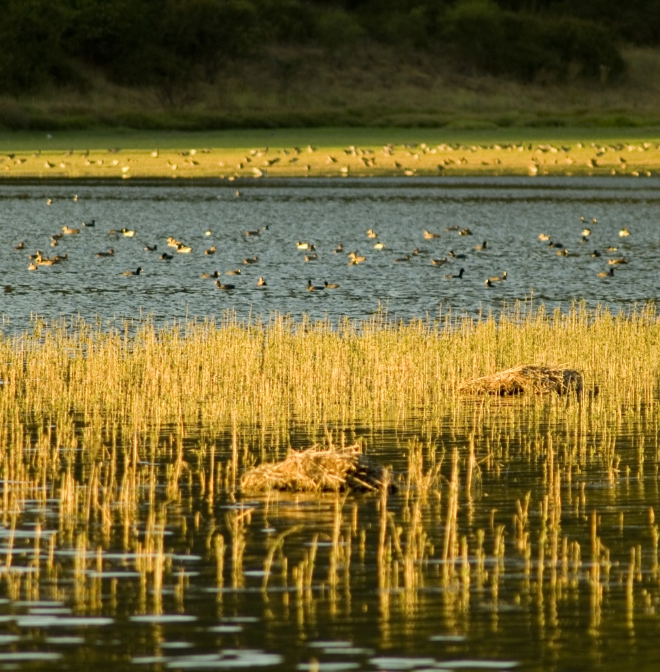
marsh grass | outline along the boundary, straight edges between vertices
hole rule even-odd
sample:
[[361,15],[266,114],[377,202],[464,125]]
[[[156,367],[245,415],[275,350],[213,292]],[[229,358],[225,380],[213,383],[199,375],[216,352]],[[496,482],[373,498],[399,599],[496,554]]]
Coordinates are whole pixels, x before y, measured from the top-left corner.
[[[449,314],[436,321],[395,322],[382,313],[362,322],[294,321],[281,316],[245,322],[228,313],[221,322],[187,322],[160,329],[146,322],[35,321],[31,333],[4,336],[0,343],[1,379],[0,517],[5,555],[0,584],[12,600],[67,599],[80,614],[185,614],[190,580],[180,554],[199,555],[204,591],[213,591],[218,617],[254,583],[254,566],[262,567],[251,605],[259,594],[271,620],[294,618],[299,631],[316,628],[320,619],[349,617],[354,601],[372,600],[381,648],[389,648],[399,624],[438,610],[449,632],[469,634],[473,609],[504,621],[511,599],[529,612],[529,626],[554,633],[562,626],[563,611],[587,595],[590,633],[605,633],[607,621],[625,612],[627,627],[634,628],[640,613],[649,619],[658,594],[658,533],[653,509],[631,510],[628,498],[642,495],[655,504],[660,450],[656,401],[660,370],[659,325],[653,304],[618,315],[579,306],[549,314],[528,304],[476,319]],[[238,487],[241,474],[257,462],[271,462],[287,448],[292,425],[304,426],[326,446],[347,444],[355,424],[374,427],[391,418],[398,427],[417,422],[418,435],[397,445],[402,454],[398,495],[383,487],[374,497],[354,498],[342,493],[318,494],[269,493],[243,501]],[[527,396],[505,401],[490,397],[466,400],[460,389],[464,380],[499,371],[521,361],[571,366],[602,391],[596,396]],[[118,548],[122,564],[137,572],[133,602],[104,574],[116,568]],[[40,524],[30,528],[29,549],[18,548],[25,538],[17,534],[37,514]],[[373,576],[374,594],[364,597],[364,576]],[[255,532],[275,525],[276,533],[265,539]],[[620,436],[634,438],[625,451]],[[519,484],[509,474],[528,474]]]

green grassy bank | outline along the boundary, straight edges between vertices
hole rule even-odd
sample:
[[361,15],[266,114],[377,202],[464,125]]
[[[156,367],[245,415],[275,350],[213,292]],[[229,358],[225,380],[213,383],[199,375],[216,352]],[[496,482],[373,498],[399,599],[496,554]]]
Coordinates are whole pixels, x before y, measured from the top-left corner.
[[116,130],[43,132],[29,131],[0,133],[0,178],[206,178],[330,176],[441,175],[600,175],[615,174],[642,177],[660,172],[660,128],[636,129],[590,129],[574,128],[514,128],[479,130],[379,128],[354,128],[265,129],[201,132]]

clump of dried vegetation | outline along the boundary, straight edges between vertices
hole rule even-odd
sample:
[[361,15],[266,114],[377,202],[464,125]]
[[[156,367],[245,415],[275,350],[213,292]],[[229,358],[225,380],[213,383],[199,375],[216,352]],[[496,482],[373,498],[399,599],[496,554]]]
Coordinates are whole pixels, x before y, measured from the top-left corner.
[[241,479],[241,488],[245,491],[265,491],[272,490],[302,492],[339,492],[343,491],[364,492],[375,492],[391,486],[388,471],[379,464],[362,453],[359,444],[345,447],[325,449],[317,445],[303,451],[291,451],[284,461],[263,464],[246,472]]
[[462,384],[460,389],[465,392],[477,394],[511,395],[528,394],[546,394],[550,393],[565,394],[573,392],[579,395],[583,392],[584,383],[582,374],[578,371],[559,366],[555,367],[528,365],[521,365],[488,375],[470,379]]

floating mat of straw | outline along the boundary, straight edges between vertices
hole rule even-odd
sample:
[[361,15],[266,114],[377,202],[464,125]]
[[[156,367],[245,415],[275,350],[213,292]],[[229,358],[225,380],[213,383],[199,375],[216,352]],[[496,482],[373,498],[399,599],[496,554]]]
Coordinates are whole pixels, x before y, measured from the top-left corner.
[[569,392],[582,393],[583,389],[583,375],[578,371],[562,367],[550,367],[531,365],[522,365],[489,375],[465,381],[460,387],[460,391],[478,394],[510,395],[527,394],[545,394],[554,392],[558,394],[565,394]]
[[303,451],[291,451],[285,460],[277,463],[263,464],[245,473],[241,480],[241,489],[248,491],[266,491],[270,490],[308,492],[328,492],[347,491],[370,492],[378,491],[383,487],[394,488],[389,483],[389,474],[385,469],[362,454],[358,444],[338,449],[324,449],[317,445]]

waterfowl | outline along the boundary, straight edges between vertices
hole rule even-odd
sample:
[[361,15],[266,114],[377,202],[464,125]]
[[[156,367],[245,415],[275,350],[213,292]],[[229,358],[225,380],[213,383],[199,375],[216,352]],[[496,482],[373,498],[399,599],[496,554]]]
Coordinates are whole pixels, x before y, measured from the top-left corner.
[[14,247],[15,250],[20,250],[25,249],[26,245],[24,241],[21,241],[15,246]]
[[456,259],[465,259],[467,255],[463,254],[457,254],[452,250],[450,250],[449,253],[448,253],[451,258]]
[[51,247],[55,247],[59,245],[59,243],[58,239],[51,236]]
[[464,272],[465,272],[463,268],[461,268],[458,274],[452,274],[446,275],[443,277],[450,279],[462,279],[463,277]]
[[225,290],[233,290],[236,286],[232,284],[226,284],[222,283],[218,280],[216,280],[215,284],[218,289]]
[[613,252],[618,251],[618,248],[613,246],[609,246],[605,249],[609,252]]
[[68,255],[67,254],[63,254],[61,255],[56,255],[56,256],[52,258],[53,263],[59,263],[68,259]]
[[328,281],[324,281],[324,285],[326,289],[336,289],[340,288],[340,285],[335,283],[328,283]]
[[621,265],[629,263],[625,257],[620,257],[622,258],[618,258],[610,259],[608,260],[608,264],[613,266],[614,265]]
[[209,272],[202,273],[200,277],[204,279],[220,278],[220,274],[217,270],[212,273],[207,273]]
[[226,275],[235,276],[242,274],[240,269],[235,269],[237,270],[230,270],[226,272]]
[[262,287],[267,286],[267,284],[264,278],[260,276],[257,281],[257,287]]
[[357,265],[366,261],[366,257],[365,256],[353,255],[349,264],[350,265]]
[[443,259],[431,259],[431,264],[436,266],[440,266],[445,264],[447,263],[447,259],[445,258],[441,258]]
[[65,226],[62,227],[62,230],[65,235],[75,235],[80,233],[80,229],[76,228],[72,228],[65,225]]
[[587,237],[591,235],[591,230],[588,228],[584,228],[581,233],[582,236],[586,236]]
[[191,246],[187,246],[182,243],[178,245],[176,249],[177,253],[184,254],[188,254],[192,252],[192,248]]
[[131,230],[124,228],[123,228],[119,231],[126,237],[134,237],[135,235],[135,230]]
[[87,221],[83,221],[82,224],[85,227],[94,227],[95,225],[95,219],[94,219]]
[[[424,230],[423,235],[424,239],[430,240],[431,239],[440,238],[441,234],[428,231],[429,230]],[[449,228],[445,230],[452,230]],[[458,227],[455,228],[458,229]]]
[[507,273],[508,272],[504,271],[501,276],[492,276],[488,279],[492,282],[496,282],[503,281],[507,279]]
[[157,251],[157,245],[155,245],[151,246],[147,244],[144,248],[145,251]]
[[541,241],[550,241],[550,237],[548,234],[542,233],[540,235],[539,233],[538,239]]
[[307,291],[317,291],[324,290],[326,286],[314,286],[311,280],[312,279],[308,280]]
[[142,271],[142,267],[138,267],[135,271],[126,271],[122,273],[122,276],[127,276],[125,277],[134,276],[138,276],[140,275]]
[[376,238],[378,234],[374,231],[371,229],[370,228],[367,232],[367,237],[370,238]]
[[204,254],[207,255],[212,255],[216,253],[216,246],[212,246],[204,251]]
[[54,260],[47,258],[44,257],[36,261],[37,265],[42,266],[51,266],[55,264],[56,263]]
[[114,256],[114,251],[111,247],[105,252],[100,252],[96,253],[96,257],[100,258],[103,257],[109,257]]
[[161,260],[171,260],[173,257],[174,256],[167,253],[162,253],[159,258]]
[[485,286],[489,288],[494,286],[494,285],[490,279],[486,279],[485,282]]
[[259,261],[258,256],[254,256],[253,258],[249,258],[243,259],[243,264],[247,265],[248,264],[253,264],[258,262]]
[[260,234],[260,230],[247,230],[246,229],[245,234],[247,237],[254,236],[259,236]]
[[378,250],[382,250],[385,249],[386,245],[384,243],[380,242],[379,242],[375,244],[374,245],[374,249]]
[[13,288],[10,284],[4,286],[4,291],[5,293],[9,293],[13,292]]
[[212,234],[211,230],[206,230],[204,235],[207,236],[211,236]]
[[315,261],[319,258],[318,257],[316,253],[313,254],[305,256],[305,260],[306,262]]
[[33,271],[37,270],[38,269],[37,265],[33,262],[31,262],[28,267],[28,270]]
[[619,231],[619,236],[622,237],[626,237],[630,235],[630,233],[628,229],[626,228],[624,228]]
[[445,231],[449,232],[454,231],[459,231],[460,227],[457,225],[452,225],[454,226],[445,227]]
[[406,262],[410,260],[410,255],[406,255],[403,257],[399,258],[395,258],[394,260],[395,264],[397,262]]
[[614,268],[610,268],[609,271],[610,272],[602,271],[598,273],[597,272],[597,277],[605,278],[606,277],[613,277],[614,275]]
[[488,245],[487,241],[484,240],[482,244],[480,245],[475,246],[474,249],[476,251],[481,251],[489,249],[489,245]]
[[168,246],[172,247],[177,248],[178,246],[184,244],[180,241],[172,237],[168,237],[167,240]]
[[581,238],[580,242],[581,244],[584,243],[589,242],[589,237],[583,235]]
[[344,245],[340,244],[335,248],[334,252],[335,254],[343,252],[343,246]]
[[473,235],[470,229],[466,227],[466,228],[460,230],[459,233],[460,236],[464,236]]
[[297,249],[302,250],[307,250],[311,249],[309,244],[308,242],[298,241],[296,244]]

